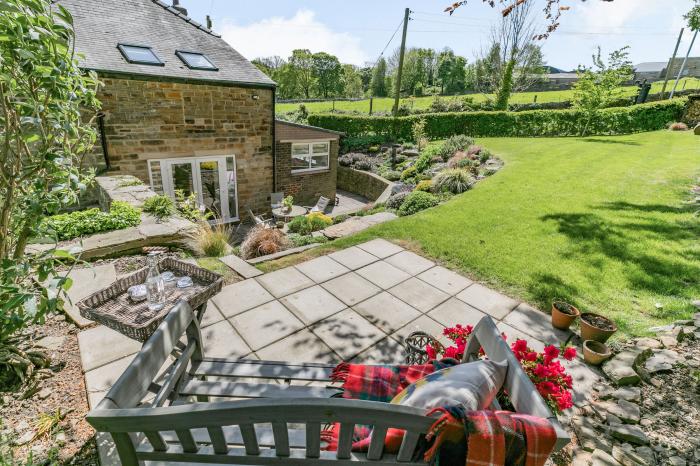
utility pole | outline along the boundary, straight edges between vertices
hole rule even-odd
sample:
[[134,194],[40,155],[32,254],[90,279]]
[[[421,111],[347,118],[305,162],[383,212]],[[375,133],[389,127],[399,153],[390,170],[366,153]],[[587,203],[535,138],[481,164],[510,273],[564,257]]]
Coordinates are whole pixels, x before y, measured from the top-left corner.
[[664,100],[666,87],[671,74],[671,70],[684,32],[684,28],[681,28],[674,50],[672,57],[669,62],[667,66],[666,73],[663,86],[661,92],[661,100]]
[[409,22],[410,9],[406,7],[404,18],[402,39],[400,51],[399,61],[396,84],[394,108],[393,109],[394,116],[397,116],[398,112],[401,88],[402,73],[404,61],[405,50],[407,30],[408,20]]
[[675,92],[683,71],[687,63],[688,58],[698,33],[697,29],[694,34],[684,59],[679,70],[674,86],[668,98],[672,98]]

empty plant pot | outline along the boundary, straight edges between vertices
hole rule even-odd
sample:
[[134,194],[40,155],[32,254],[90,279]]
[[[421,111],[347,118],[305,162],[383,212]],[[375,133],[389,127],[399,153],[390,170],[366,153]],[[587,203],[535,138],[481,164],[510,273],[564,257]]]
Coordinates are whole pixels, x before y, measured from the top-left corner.
[[584,360],[589,364],[597,366],[606,360],[611,357],[611,352],[607,345],[598,341],[592,340],[585,340],[583,346]]
[[551,319],[553,327],[564,330],[568,329],[580,314],[580,311],[574,306],[564,302],[558,301],[552,302]]
[[604,343],[618,330],[616,324],[609,319],[601,315],[593,313],[583,313],[579,324],[582,340],[593,340]]

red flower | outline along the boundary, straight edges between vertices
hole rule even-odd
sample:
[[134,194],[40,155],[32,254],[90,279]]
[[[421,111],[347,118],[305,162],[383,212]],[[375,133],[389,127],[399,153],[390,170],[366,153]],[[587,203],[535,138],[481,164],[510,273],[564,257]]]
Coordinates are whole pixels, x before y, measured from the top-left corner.
[[426,344],[425,351],[426,351],[429,358],[431,360],[437,359],[437,352],[433,346],[429,344],[427,346]]
[[555,359],[559,357],[560,352],[559,349],[552,345],[551,345],[544,347],[545,363],[548,363]]
[[456,346],[451,346],[447,348],[446,348],[444,353],[444,357],[449,358],[457,358],[458,354],[458,350]]
[[528,349],[526,340],[517,339],[512,345],[512,349],[514,353],[521,353],[527,351]]
[[564,360],[565,359],[569,361],[573,360],[576,356],[577,352],[576,348],[572,346],[567,346],[563,353]]
[[528,352],[524,355],[524,359],[528,361],[533,362],[537,360],[538,356],[539,355],[535,352],[530,351],[532,352]]
[[563,410],[571,408],[573,404],[571,393],[568,391],[563,391],[560,396],[557,397],[556,400],[558,408],[563,411]]

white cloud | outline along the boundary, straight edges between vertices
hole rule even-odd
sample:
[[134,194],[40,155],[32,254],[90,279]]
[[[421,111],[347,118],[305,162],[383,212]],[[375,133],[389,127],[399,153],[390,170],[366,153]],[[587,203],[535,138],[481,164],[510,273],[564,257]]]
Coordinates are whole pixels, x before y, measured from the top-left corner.
[[309,49],[313,52],[324,51],[338,56],[341,62],[361,65],[368,57],[361,48],[359,39],[345,32],[335,32],[317,19],[314,11],[302,9],[290,18],[280,17],[270,17],[257,22],[246,25],[239,25],[223,19],[222,36],[229,44],[250,60],[257,57],[278,55],[287,58],[295,48]]

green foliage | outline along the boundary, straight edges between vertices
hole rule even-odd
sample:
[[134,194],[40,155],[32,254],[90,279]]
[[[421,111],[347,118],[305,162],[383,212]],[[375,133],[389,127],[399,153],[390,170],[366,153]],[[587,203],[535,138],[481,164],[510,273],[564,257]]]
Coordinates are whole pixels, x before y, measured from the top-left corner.
[[325,52],[320,52],[312,54],[312,67],[315,78],[318,93],[325,98],[332,96],[337,96],[341,94],[343,90],[343,69],[337,57]]
[[401,181],[406,182],[413,182],[415,179],[418,173],[415,165],[412,165],[406,169],[402,172],[400,177]]
[[610,53],[607,65],[601,57],[601,50],[598,46],[597,54],[593,56],[594,68],[582,68],[578,73],[578,80],[574,85],[573,105],[575,110],[583,112],[585,120],[580,130],[580,134],[589,134],[589,129],[598,115],[599,111],[621,97],[622,93],[621,85],[635,75],[629,57],[628,46]]
[[1,0],[0,5],[0,132],[3,142],[0,146],[0,300],[0,327],[8,327],[0,332],[0,345],[13,332],[32,322],[40,322],[45,314],[60,307],[59,295],[68,283],[64,281],[53,287],[50,298],[43,283],[57,261],[51,254],[32,256],[24,255],[29,238],[36,235],[39,225],[47,215],[54,214],[77,202],[79,194],[91,180],[91,174],[80,172],[81,160],[91,149],[96,137],[92,119],[99,105],[96,95],[97,79],[95,74],[81,70],[73,54],[74,38],[71,15],[61,4],[45,0]]
[[387,199],[386,204],[386,208],[394,210],[398,210],[401,206],[405,200],[409,193],[410,192],[404,191],[406,192],[400,192],[392,195]]
[[293,207],[293,203],[294,199],[293,196],[287,196],[283,198],[282,203],[283,206],[290,209]]
[[229,252],[229,245],[232,235],[231,227],[227,224],[221,223],[212,226],[207,221],[199,221],[197,229],[192,238],[193,240],[192,247],[196,251],[201,255],[209,257],[221,257]]
[[207,220],[212,217],[212,213],[202,211],[199,204],[195,193],[192,193],[188,196],[185,195],[183,190],[175,190],[176,206],[179,213],[182,217],[195,223]]
[[380,58],[376,64],[372,76],[371,85],[371,95],[377,97],[385,97],[389,95],[389,90],[387,86],[387,64],[385,58]]
[[101,232],[116,230],[136,226],[141,222],[139,210],[122,201],[113,201],[108,212],[104,212],[97,208],[56,215],[45,218],[39,226],[39,232],[40,236],[54,237],[61,241]]
[[423,143],[426,138],[425,128],[426,124],[425,120],[421,118],[413,122],[412,129],[412,135],[419,151],[422,147]]
[[357,136],[349,136],[341,138],[341,152],[344,153],[365,150],[371,146],[381,144],[387,140],[386,137],[374,135],[359,135]]
[[147,199],[144,203],[143,208],[144,211],[151,214],[159,220],[159,221],[170,217],[175,214],[176,209],[175,204],[170,197],[163,195],[157,195]]
[[[488,111],[428,114],[419,115],[426,120],[426,132],[430,139],[446,138],[453,135],[466,133],[474,137],[518,137],[573,136],[580,135],[581,129],[588,124],[588,134],[609,135],[625,134],[663,129],[670,122],[680,119],[687,101],[687,98],[681,98],[626,107],[607,108],[599,111],[596,119],[590,121],[586,112],[575,110],[543,110],[516,112],[506,112]],[[414,115],[405,117],[374,117],[353,115],[313,114],[309,116],[309,124],[329,129],[343,131],[350,136],[358,136],[372,134],[388,137],[392,135],[397,139],[407,139],[411,138],[412,124],[419,116]]]
[[488,160],[493,157],[493,156],[492,152],[488,149],[483,147],[479,153],[479,160],[481,164],[485,163]]
[[315,212],[304,216],[295,217],[287,225],[289,232],[304,235],[308,235],[315,231],[321,230],[333,224],[332,218],[322,213]]
[[446,169],[437,174],[433,180],[433,187],[436,192],[450,192],[454,194],[459,194],[470,189],[474,183],[474,180],[471,175],[470,171],[465,169],[455,168],[453,169]]
[[399,215],[402,216],[412,215],[418,212],[437,205],[439,202],[438,198],[432,194],[421,191],[414,191],[406,196],[398,211]]
[[694,0],[695,4],[688,13],[684,15],[684,19],[686,19],[688,26],[692,31],[696,31],[700,30],[700,0]]
[[421,180],[416,186],[415,190],[420,191],[428,192],[432,191],[433,185],[433,181],[431,180]]
[[296,233],[292,233],[287,236],[288,240],[292,243],[293,247],[299,247],[318,243],[322,244],[328,242],[328,239],[324,236],[301,235]]
[[448,161],[457,151],[464,151],[474,144],[474,139],[463,134],[457,134],[446,139],[438,151],[437,154],[442,157],[443,161]]

